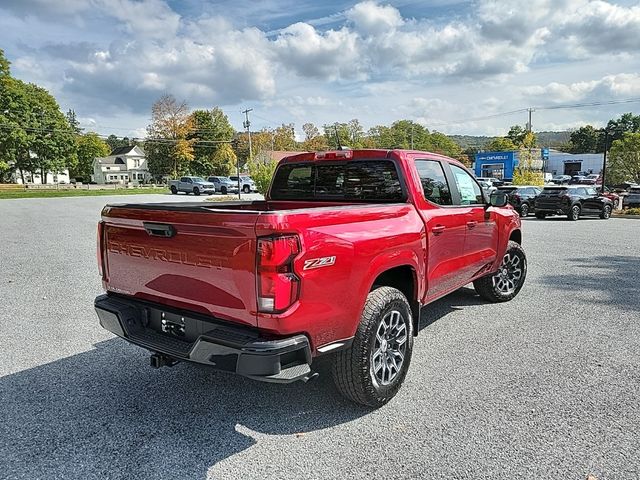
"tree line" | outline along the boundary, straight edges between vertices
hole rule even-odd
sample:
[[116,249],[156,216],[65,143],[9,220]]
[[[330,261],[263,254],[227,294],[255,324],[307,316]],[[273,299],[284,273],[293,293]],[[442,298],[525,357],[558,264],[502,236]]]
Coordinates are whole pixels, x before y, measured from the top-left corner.
[[[389,125],[379,125],[365,129],[358,119],[319,126],[309,122],[302,125],[303,138],[297,141],[294,123],[283,124],[275,128],[251,132],[251,149],[248,132],[237,132],[219,107],[191,110],[185,101],[180,101],[170,95],[164,95],[152,105],[152,117],[144,141],[111,135],[106,140],[96,133],[82,131],[73,109],[63,113],[54,97],[41,87],[12,77],[9,62],[0,48],[0,182],[7,182],[13,171],[17,171],[24,183],[26,174],[38,173],[45,178],[47,173],[69,169],[70,177],[89,182],[92,173],[94,158],[106,156],[117,147],[138,144],[146,153],[150,173],[156,178],[189,174],[202,176],[231,174],[239,168],[267,177],[273,169],[268,151],[322,151],[340,146],[352,148],[412,149],[440,153],[460,160],[470,166],[475,149],[464,150],[449,136],[429,129],[411,120],[399,120]],[[612,179],[640,181],[640,116],[628,113],[607,123],[611,161]],[[604,151],[604,130],[587,125],[571,133],[570,140],[562,149],[574,153],[598,153]],[[494,138],[484,147],[488,150],[497,151],[525,149],[537,146],[536,135],[520,125],[513,125],[505,137]]]
[[186,102],[178,100],[171,95],[164,95],[152,106],[152,120],[147,129],[147,137],[144,144],[150,171],[154,176],[191,174],[204,176],[209,175],[228,175],[238,167],[245,170],[250,159],[260,163],[269,163],[269,151],[320,151],[335,148],[339,146],[351,148],[410,148],[441,153],[468,162],[468,158],[457,143],[442,133],[430,131],[422,125],[409,120],[400,120],[388,125],[379,125],[366,130],[357,118],[345,123],[325,124],[320,128],[312,123],[306,123],[301,126],[305,137],[300,141],[296,140],[295,124],[284,124],[272,129],[265,128],[259,131],[249,133],[235,131],[224,113],[217,107],[207,110],[195,110],[191,112]]

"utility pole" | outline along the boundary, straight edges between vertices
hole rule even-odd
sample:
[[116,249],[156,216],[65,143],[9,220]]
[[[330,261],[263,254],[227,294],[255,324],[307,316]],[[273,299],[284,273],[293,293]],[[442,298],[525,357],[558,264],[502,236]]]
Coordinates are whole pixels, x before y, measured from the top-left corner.
[[414,148],[414,126],[412,122],[411,131],[411,150],[415,149]]
[[[249,161],[253,160],[252,159],[252,147],[250,129],[250,123],[248,114],[254,109],[246,109],[241,113],[245,113],[245,120],[243,123],[244,128],[246,128],[248,136],[249,150]],[[238,197],[241,198],[241,184],[240,177],[239,156],[238,158],[237,166],[238,188]]]
[[243,114],[244,112],[246,120],[243,123],[244,128],[246,129],[248,134],[249,148],[249,160],[252,160],[252,143],[251,145],[250,123],[248,115],[253,109],[247,109],[242,112]]
[[528,111],[528,119],[527,130],[530,134],[532,131],[532,113],[534,110],[533,108],[529,108]]
[[607,154],[608,146],[608,137],[609,133],[608,130],[608,126],[607,126],[604,131],[605,136],[604,141],[603,167],[602,170],[602,184],[601,191],[604,195],[605,191],[606,171]]

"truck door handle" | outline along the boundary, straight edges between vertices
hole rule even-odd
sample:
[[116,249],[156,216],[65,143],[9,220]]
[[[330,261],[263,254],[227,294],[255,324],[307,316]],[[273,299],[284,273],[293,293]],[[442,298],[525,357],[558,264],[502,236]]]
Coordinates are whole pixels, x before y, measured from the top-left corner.
[[147,232],[150,236],[155,236],[169,238],[174,236],[176,232],[173,226],[168,224],[163,224],[147,222],[143,222],[144,227]]
[[446,227],[442,225],[437,225],[432,228],[432,231],[434,235],[439,235],[443,233]]
[[471,229],[475,228],[477,225],[477,221],[470,221],[466,223],[469,229]]

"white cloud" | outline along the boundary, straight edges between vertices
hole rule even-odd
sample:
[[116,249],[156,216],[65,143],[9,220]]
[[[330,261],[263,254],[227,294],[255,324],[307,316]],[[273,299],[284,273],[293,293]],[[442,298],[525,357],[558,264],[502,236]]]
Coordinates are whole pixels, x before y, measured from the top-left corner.
[[568,41],[570,48],[574,48],[584,53],[608,54],[624,52],[631,52],[636,54],[640,52],[640,6],[625,7],[602,1],[596,0],[587,2],[578,2],[576,7],[565,10],[559,18],[556,31],[558,35]]
[[346,18],[353,22],[356,30],[362,32],[366,35],[376,35],[387,32],[396,28],[402,25],[404,21],[399,11],[391,5],[380,5],[376,2],[367,0],[356,5],[346,12]]
[[[371,123],[382,123],[385,115],[419,118],[426,124],[520,108],[529,104],[571,102],[594,98],[621,98],[640,95],[639,79],[637,71],[640,42],[640,6],[626,6],[600,0],[476,0],[469,10],[449,19],[402,16],[403,7],[367,0],[329,16],[324,23],[303,18],[270,34],[266,24],[260,28],[241,26],[222,16],[185,16],[172,9],[167,0],[61,0],[54,5],[44,0],[5,0],[0,7],[0,27],[4,14],[55,24],[55,33],[22,49],[23,56],[12,57],[14,69],[84,109],[83,114],[134,112],[139,118],[148,114],[151,103],[165,92],[187,100],[192,106],[235,105],[244,101],[260,102],[283,113],[276,123],[315,114],[379,117]],[[575,64],[582,78],[553,77],[528,79],[550,59],[559,64]],[[579,64],[577,58],[601,63],[614,54],[617,64],[605,72],[592,73],[587,63]],[[75,19],[73,29],[64,23],[67,17]],[[69,32],[60,37],[63,23]],[[469,128],[482,128],[470,122]],[[74,36],[84,41],[69,41]]]
[[302,76],[334,80],[342,78],[350,79],[358,77],[363,65],[357,34],[345,28],[338,30],[329,30],[323,34],[310,25],[300,22],[283,29],[273,43],[273,47],[282,66]]
[[640,96],[640,75],[635,73],[629,74],[624,73],[615,75],[609,75],[597,80],[582,81],[568,84],[556,82],[552,82],[543,86],[530,86],[522,88],[522,93],[532,99],[546,103],[562,103],[582,101],[596,101]]

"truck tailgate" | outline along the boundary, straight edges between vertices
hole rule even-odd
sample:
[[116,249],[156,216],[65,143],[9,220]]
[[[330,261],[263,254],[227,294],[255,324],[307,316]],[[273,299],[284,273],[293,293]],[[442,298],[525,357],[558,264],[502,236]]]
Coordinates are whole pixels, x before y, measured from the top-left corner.
[[107,291],[131,296],[174,307],[181,308],[252,326],[256,326],[256,286],[255,271],[256,253],[255,224],[260,212],[245,211],[198,211],[177,208],[126,205],[122,206],[108,206],[103,210],[102,249],[104,268],[104,283]]

